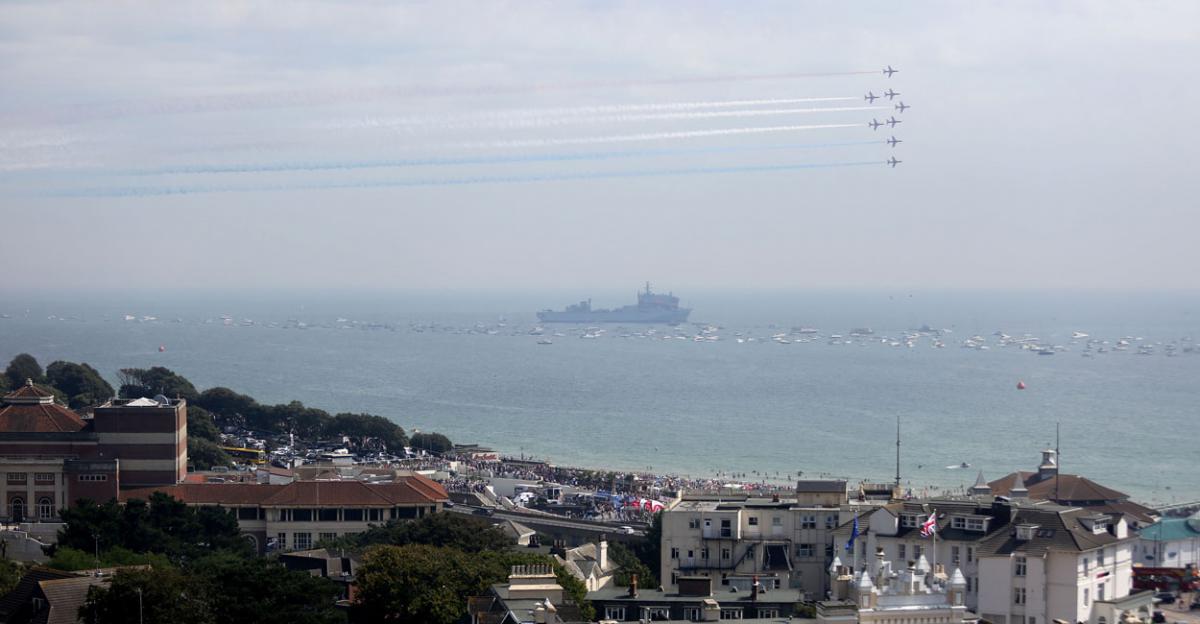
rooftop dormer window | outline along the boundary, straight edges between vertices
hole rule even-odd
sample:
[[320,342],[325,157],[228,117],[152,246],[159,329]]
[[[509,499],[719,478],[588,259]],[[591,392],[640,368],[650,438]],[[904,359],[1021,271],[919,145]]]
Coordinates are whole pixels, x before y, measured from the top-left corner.
[[1016,539],[1019,541],[1027,541],[1032,539],[1038,535],[1038,525],[1026,524],[1022,524],[1016,526]]

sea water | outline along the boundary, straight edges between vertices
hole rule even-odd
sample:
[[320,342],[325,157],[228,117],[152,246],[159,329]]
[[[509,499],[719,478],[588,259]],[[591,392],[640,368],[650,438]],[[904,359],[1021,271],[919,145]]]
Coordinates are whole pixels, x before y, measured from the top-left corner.
[[[244,293],[2,293],[0,327],[0,360],[27,351],[45,365],[56,359],[89,362],[114,384],[119,367],[167,366],[204,388],[224,385],[268,403],[296,400],[330,411],[379,413],[412,430],[443,432],[456,442],[480,443],[509,454],[541,457],[560,464],[710,477],[744,472],[744,480],[838,477],[890,482],[895,476],[897,420],[901,429],[900,479],[917,494],[971,485],[980,470],[990,480],[1017,470],[1034,470],[1060,427],[1063,471],[1084,475],[1150,504],[1200,500],[1200,479],[1196,479],[1200,388],[1200,338],[1200,295],[1189,293],[953,292],[680,292],[696,326],[607,326],[604,332],[547,324],[540,336],[534,311],[592,297],[598,308],[628,304],[634,293],[556,291],[511,293],[394,292],[383,294],[334,292]],[[1034,336],[1061,349],[1051,356],[999,344],[995,332]],[[816,340],[780,342],[770,336],[802,326],[821,330]],[[929,335],[904,344],[905,332],[923,325],[942,330],[940,349]],[[978,334],[990,349],[963,348],[960,343]],[[871,338],[848,337],[857,327],[871,327]],[[832,334],[842,335],[851,344],[829,344]],[[1113,349],[1124,338],[1131,343],[1125,351]]]

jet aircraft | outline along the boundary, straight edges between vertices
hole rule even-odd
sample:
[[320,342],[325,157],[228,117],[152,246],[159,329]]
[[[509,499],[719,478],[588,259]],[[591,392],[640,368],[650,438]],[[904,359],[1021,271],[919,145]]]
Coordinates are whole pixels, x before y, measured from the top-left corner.
[[900,72],[896,70],[889,65],[882,71],[886,76],[890,78],[892,74]]
[[878,99],[882,96],[876,96],[872,94],[874,93],[869,91],[864,97],[864,100],[868,101],[868,103],[873,103],[875,99]]
[[877,121],[879,120],[873,119],[871,123],[866,124],[874,129],[872,130],[876,130],[881,126],[885,124]]
[[907,108],[911,108],[911,106],[909,105],[905,105],[902,101],[894,107],[897,110],[901,113],[903,113]]
[[882,94],[887,97],[890,101],[895,97],[901,95],[900,93],[896,92],[890,88]]
[[895,166],[903,161],[898,160],[894,158],[894,156],[887,161],[885,161],[887,165],[888,164],[893,168],[895,168]]
[[893,128],[898,124],[903,122],[900,120],[898,120],[893,116],[887,120],[886,123]]
[[884,142],[890,144],[893,148],[899,143],[904,141],[897,139],[893,136],[888,140]]

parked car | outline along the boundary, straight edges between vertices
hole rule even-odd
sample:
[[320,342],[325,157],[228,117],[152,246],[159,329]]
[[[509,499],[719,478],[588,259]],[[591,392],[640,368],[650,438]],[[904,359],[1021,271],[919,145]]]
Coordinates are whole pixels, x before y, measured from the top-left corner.
[[1174,604],[1176,601],[1176,596],[1171,592],[1160,592],[1155,595],[1155,599],[1162,604]]

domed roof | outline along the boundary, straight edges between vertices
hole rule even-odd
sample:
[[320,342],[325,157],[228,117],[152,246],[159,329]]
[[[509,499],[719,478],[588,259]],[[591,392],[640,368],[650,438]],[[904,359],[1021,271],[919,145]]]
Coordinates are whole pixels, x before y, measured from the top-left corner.
[[86,426],[82,419],[70,409],[55,403],[53,393],[33,384],[32,380],[27,380],[26,385],[3,397],[3,405],[0,409],[0,433],[40,433],[77,432]]

